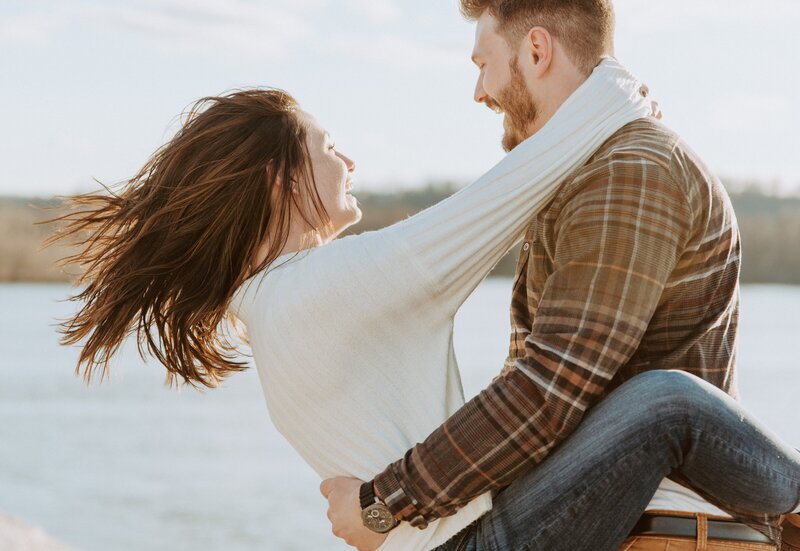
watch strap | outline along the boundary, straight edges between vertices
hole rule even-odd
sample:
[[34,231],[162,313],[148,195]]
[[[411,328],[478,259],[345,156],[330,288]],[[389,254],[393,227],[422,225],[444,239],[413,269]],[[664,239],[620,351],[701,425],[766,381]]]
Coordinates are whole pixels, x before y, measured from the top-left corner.
[[370,506],[378,501],[378,500],[375,494],[372,481],[368,481],[361,485],[359,494],[360,500],[361,509],[363,510]]

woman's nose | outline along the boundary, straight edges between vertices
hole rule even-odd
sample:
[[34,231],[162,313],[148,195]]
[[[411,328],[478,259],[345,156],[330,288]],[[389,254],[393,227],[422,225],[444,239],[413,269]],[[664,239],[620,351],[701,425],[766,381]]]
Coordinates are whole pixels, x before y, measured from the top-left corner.
[[337,153],[337,154],[345,163],[349,172],[354,172],[356,167],[354,161],[345,155],[338,152]]

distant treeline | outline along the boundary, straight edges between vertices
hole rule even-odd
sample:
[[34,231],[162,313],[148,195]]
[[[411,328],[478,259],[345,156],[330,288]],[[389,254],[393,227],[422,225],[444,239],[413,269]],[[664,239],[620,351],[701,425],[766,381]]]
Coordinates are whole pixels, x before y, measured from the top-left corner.
[[[741,280],[746,283],[765,283],[800,284],[800,196],[782,197],[767,193],[763,185],[732,183],[728,187],[741,232],[743,253]],[[422,189],[390,193],[357,193],[364,214],[362,222],[352,229],[352,233],[378,229],[415,213],[445,198],[458,189],[455,185],[439,184]],[[501,276],[513,276],[519,251],[518,247],[509,253],[498,265],[492,275]]]
[[[800,284],[800,197],[779,197],[768,193],[758,186],[730,185],[729,190],[741,231],[743,247],[742,281],[746,283],[767,283]],[[55,216],[56,211],[46,209],[59,206],[58,201],[51,199],[0,198],[0,281],[69,281],[71,277],[57,266],[57,260],[66,256],[70,252],[63,244],[41,249],[42,242],[54,231],[55,227],[38,225],[33,223]],[[362,221],[348,232],[357,233],[381,228],[403,219],[451,195],[458,187],[453,184],[434,184],[422,189],[393,192],[365,192],[357,193],[364,215]],[[513,276],[518,250],[514,249],[500,263],[492,274],[499,276]]]
[[44,282],[67,281],[71,279],[58,265],[58,260],[68,255],[71,251],[63,246],[43,247],[43,241],[53,233],[54,227],[45,225],[35,225],[36,222],[54,217],[58,211],[49,211],[45,209],[59,207],[59,201],[51,199],[35,199],[0,197],[0,281],[23,281]]

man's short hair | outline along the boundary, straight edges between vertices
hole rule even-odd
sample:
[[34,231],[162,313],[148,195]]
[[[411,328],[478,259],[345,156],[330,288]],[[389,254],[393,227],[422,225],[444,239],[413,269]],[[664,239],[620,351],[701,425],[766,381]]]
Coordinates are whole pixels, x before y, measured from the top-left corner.
[[498,21],[498,32],[504,37],[511,47],[515,48],[532,27],[540,26],[548,30],[553,37],[561,43],[571,61],[588,75],[603,56],[613,54],[613,38],[615,22],[612,0],[460,0],[461,13],[469,20],[477,20],[487,9]]

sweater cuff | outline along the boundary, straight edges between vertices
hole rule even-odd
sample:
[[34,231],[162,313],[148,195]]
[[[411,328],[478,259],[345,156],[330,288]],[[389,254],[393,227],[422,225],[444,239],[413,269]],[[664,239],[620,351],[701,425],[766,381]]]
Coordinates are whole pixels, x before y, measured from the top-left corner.
[[423,529],[427,528],[429,522],[423,515],[418,502],[402,485],[401,481],[394,471],[393,465],[385,470],[385,471],[374,478],[373,483],[376,493],[383,497],[383,500],[395,518],[401,521],[406,521],[411,525],[419,529]]

